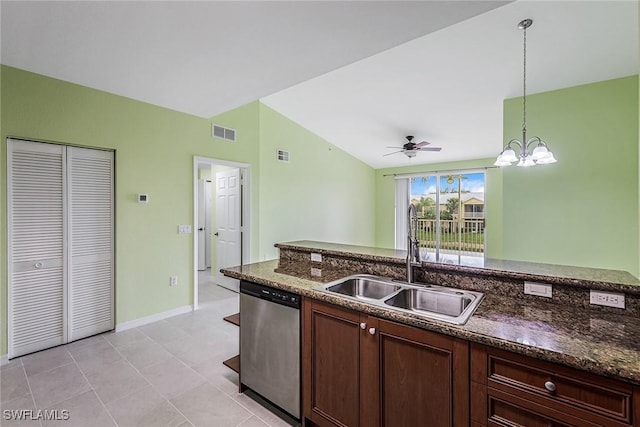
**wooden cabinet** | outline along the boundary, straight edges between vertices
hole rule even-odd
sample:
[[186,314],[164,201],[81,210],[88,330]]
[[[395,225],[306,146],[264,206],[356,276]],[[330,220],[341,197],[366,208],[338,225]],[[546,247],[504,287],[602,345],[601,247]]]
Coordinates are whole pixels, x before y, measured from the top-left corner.
[[388,427],[417,426],[469,426],[469,350],[467,341],[399,324],[313,300],[305,300],[303,304],[303,410],[305,425],[310,426]]
[[471,354],[471,408],[471,415],[474,426],[524,426],[528,427],[545,426],[604,426],[619,427],[640,426],[640,393],[631,385],[555,364],[480,345],[473,344]]

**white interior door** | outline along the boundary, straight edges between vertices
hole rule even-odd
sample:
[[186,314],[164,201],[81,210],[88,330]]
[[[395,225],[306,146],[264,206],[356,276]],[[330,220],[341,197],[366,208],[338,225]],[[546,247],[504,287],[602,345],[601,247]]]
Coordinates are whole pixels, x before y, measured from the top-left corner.
[[197,205],[198,213],[197,235],[198,243],[198,270],[202,271],[206,269],[206,215],[205,180],[200,179],[198,182],[198,201]]
[[239,168],[216,173],[216,220],[217,234],[216,259],[217,283],[235,291],[239,290],[239,281],[225,276],[220,273],[221,268],[240,265],[242,248],[241,241],[241,182]]
[[114,224],[113,195],[113,152],[73,147],[67,147],[67,175],[69,218],[68,216],[69,268],[69,316],[68,341],[72,341],[106,331],[114,328],[114,240],[113,236]]
[[212,264],[212,195],[212,184],[211,180],[206,180],[205,183],[205,252],[205,262],[206,268],[211,268]]
[[65,271],[66,258],[63,238],[66,226],[65,213],[65,193],[63,187],[63,179],[65,172],[65,151],[63,146],[14,140],[8,140],[7,149],[8,169],[7,196],[8,210],[9,280],[8,295],[9,305],[8,310],[9,358],[51,347],[66,342],[65,317]]

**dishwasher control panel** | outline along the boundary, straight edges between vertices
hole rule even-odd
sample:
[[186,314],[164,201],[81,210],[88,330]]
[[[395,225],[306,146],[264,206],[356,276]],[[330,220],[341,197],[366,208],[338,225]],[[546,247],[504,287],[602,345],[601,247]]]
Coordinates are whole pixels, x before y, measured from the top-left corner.
[[250,295],[276,303],[296,308],[300,308],[301,297],[299,295],[251,282],[245,281],[241,281],[240,286],[240,292],[246,294]]

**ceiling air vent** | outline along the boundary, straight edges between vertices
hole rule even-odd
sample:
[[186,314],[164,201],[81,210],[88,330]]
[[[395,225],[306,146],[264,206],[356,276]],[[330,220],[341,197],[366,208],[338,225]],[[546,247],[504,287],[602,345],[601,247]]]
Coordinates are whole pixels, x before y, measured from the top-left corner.
[[279,161],[288,163],[289,161],[289,151],[284,150],[282,149],[278,149],[277,152],[277,160]]
[[236,140],[236,132],[234,129],[228,128],[213,124],[212,127],[212,133],[213,137],[218,138],[224,139],[228,141],[235,142]]

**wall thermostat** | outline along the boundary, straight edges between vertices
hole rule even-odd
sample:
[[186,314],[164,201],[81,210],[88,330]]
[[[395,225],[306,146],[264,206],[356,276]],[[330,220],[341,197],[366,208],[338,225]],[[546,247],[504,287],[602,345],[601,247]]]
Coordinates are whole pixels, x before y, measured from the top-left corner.
[[147,194],[137,194],[137,199],[138,203],[148,203],[149,199],[149,195]]

